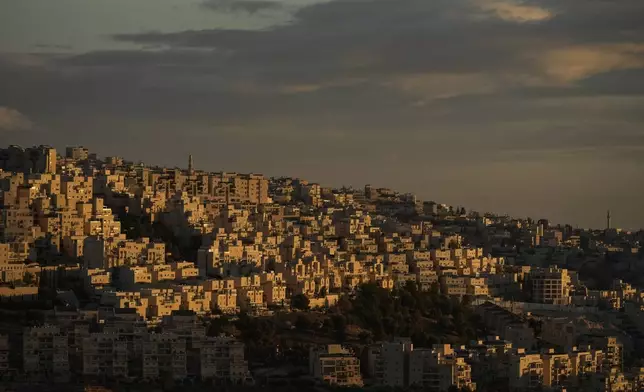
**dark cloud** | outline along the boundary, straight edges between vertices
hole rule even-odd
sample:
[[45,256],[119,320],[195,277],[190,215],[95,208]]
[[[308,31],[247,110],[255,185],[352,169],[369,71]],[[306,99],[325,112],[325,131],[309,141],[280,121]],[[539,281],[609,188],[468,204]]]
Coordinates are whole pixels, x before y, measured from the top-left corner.
[[611,96],[620,95],[636,95],[644,96],[644,67],[637,69],[632,69],[603,73],[591,76],[580,83],[581,87],[589,94],[598,95],[607,95]]
[[219,11],[245,12],[253,14],[263,11],[279,9],[283,6],[279,2],[266,0],[205,0],[203,3],[203,7]]
[[[536,82],[542,79],[559,82],[575,81],[607,70],[634,67],[633,63],[642,62],[643,47],[624,47],[626,30],[631,40],[641,37],[642,27],[634,23],[628,29],[615,23],[620,17],[630,20],[641,5],[631,2],[623,9],[614,6],[606,15],[607,20],[597,20],[597,12],[603,11],[604,3],[591,1],[588,6],[582,1],[569,1],[566,6],[553,6],[552,17],[537,23],[518,23],[491,16],[487,4],[513,4],[512,0],[504,1],[489,0],[469,1],[380,0],[366,1],[353,0],[322,3],[303,8],[294,15],[293,22],[262,31],[234,30],[207,30],[172,33],[151,33],[115,36],[117,40],[177,48],[206,49],[229,55],[229,65],[252,69],[248,72],[276,83],[324,83],[329,77],[336,83],[338,78],[373,78],[420,73],[497,73],[496,83]],[[601,46],[589,46],[590,25],[602,31]],[[520,8],[509,14],[520,18],[526,11]],[[540,3],[535,2],[529,7],[537,7]]]
[[552,9],[556,17],[548,22],[547,27],[556,35],[569,37],[578,42],[589,42],[593,43],[604,42],[629,42],[642,43],[644,39],[644,25],[641,20],[644,13],[644,2],[637,0],[573,0],[569,1],[547,0],[532,0],[531,3]]
[[73,49],[74,48],[70,45],[50,44],[37,44],[33,46],[37,49],[43,50],[63,50],[68,51]]

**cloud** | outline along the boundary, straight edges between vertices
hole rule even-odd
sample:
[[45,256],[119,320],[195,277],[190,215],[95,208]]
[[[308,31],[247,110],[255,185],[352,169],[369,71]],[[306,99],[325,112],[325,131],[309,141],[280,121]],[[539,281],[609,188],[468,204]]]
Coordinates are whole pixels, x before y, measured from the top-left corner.
[[[273,91],[296,91],[302,86],[316,86],[315,90],[339,84],[338,80],[375,80],[393,88],[400,87],[403,92],[425,92],[434,97],[441,97],[497,91],[510,88],[562,83],[561,79],[575,78],[575,65],[565,62],[559,54],[575,44],[571,41],[574,36],[568,33],[558,36],[550,30],[557,22],[560,15],[530,3],[506,1],[470,0],[403,0],[397,6],[390,0],[348,0],[319,3],[299,9],[294,15],[291,23],[276,25],[266,30],[229,30],[215,29],[167,33],[155,32],[114,36],[115,40],[146,45],[158,45],[175,50],[209,50],[219,63],[211,62],[214,69],[243,75],[243,85],[258,83],[257,90],[266,90],[268,84],[277,84]],[[479,18],[482,9],[500,19],[520,22],[539,21],[544,23],[500,23],[492,18]],[[590,67],[579,78],[591,76],[593,71],[604,69]]]
[[23,131],[31,129],[33,125],[32,121],[17,110],[8,107],[4,107],[0,106],[0,131]]
[[[529,2],[496,1],[454,0],[344,0],[318,3],[300,8],[294,14],[291,22],[260,30],[217,29],[117,35],[116,40],[166,48],[162,50],[99,51],[70,57],[58,62],[65,75],[76,74],[82,81],[75,96],[92,93],[85,85],[102,86],[105,97],[116,101],[104,106],[153,114],[160,107],[167,113],[195,114],[208,107],[200,116],[217,118],[217,122],[247,122],[254,118],[260,123],[282,124],[293,129],[312,129],[306,136],[314,138],[314,130],[328,124],[330,128],[344,127],[360,137],[372,130],[384,133],[388,127],[404,128],[407,133],[421,132],[427,123],[438,124],[445,132],[465,132],[479,121],[483,128],[494,128],[494,122],[513,121],[517,112],[528,121],[540,116],[553,117],[545,110],[531,106],[532,101],[547,96],[589,95],[602,93],[584,81],[597,75],[638,67],[639,46],[632,44],[602,42],[621,38],[618,20],[629,17],[616,8],[604,10],[602,5],[592,0],[587,8],[581,0]],[[600,44],[586,42],[587,27],[599,10],[607,15]],[[496,10],[522,20],[543,18],[542,23],[506,23],[496,16]],[[477,18],[482,7],[487,7],[496,18]],[[530,9],[541,3],[550,17]],[[170,97],[187,96],[185,108]],[[614,96],[625,90],[623,83],[609,91]],[[481,109],[495,100],[504,104]],[[321,122],[318,117],[320,111],[329,115]],[[629,82],[629,94],[639,94]],[[578,116],[577,111],[558,115]],[[125,90],[131,92],[124,98],[118,98]],[[550,132],[545,126],[539,129],[546,135]],[[85,104],[80,98],[76,104]]]
[[554,16],[552,12],[542,7],[524,4],[520,2],[509,0],[491,1],[484,1],[480,2],[481,8],[499,18],[506,21],[523,23],[528,22],[540,22],[550,19]]
[[392,86],[405,92],[419,96],[425,99],[445,99],[470,94],[484,94],[494,92],[498,86],[497,82],[491,77],[485,74],[467,73],[454,74],[448,73],[429,73],[425,74],[411,74],[393,78],[384,85]]
[[34,48],[43,50],[49,50],[58,51],[62,50],[65,51],[70,51],[74,49],[71,45],[53,44],[36,44],[35,43]]
[[50,65],[50,56],[46,54],[15,53],[6,53],[0,52],[0,65],[5,64],[7,65],[28,68],[32,67],[35,68],[41,68]]
[[562,83],[569,83],[585,79],[593,75],[610,71],[630,69],[644,68],[644,43],[640,44],[619,44],[585,45],[557,48],[547,52],[534,60],[541,62],[547,75]]
[[280,89],[280,91],[286,94],[290,94],[309,93],[314,92],[319,90],[324,87],[319,85],[313,84],[307,84],[309,85],[303,84],[305,85],[295,85],[285,86]]
[[[111,51],[89,53],[62,60],[61,66],[96,75],[100,71],[134,79],[139,73],[145,87],[221,92],[227,94],[266,96],[273,94],[322,96],[326,90],[358,91],[346,87],[376,85],[392,91],[401,105],[411,105],[415,102],[485,94],[502,94],[516,90],[546,87],[570,87],[598,74],[641,67],[639,45],[616,42],[586,43],[588,27],[600,11],[606,15],[606,21],[599,26],[604,41],[621,38],[619,20],[629,20],[630,14],[640,6],[629,1],[624,12],[618,7],[606,8],[604,2],[596,0],[572,0],[562,3],[553,0],[535,1],[487,0],[345,0],[318,3],[301,8],[293,14],[292,22],[261,30],[215,29],[162,33],[121,34],[114,37],[118,41],[163,47],[165,50]],[[245,3],[230,0],[208,2],[213,6],[228,6]],[[471,19],[480,14],[481,8],[489,11],[496,18]],[[515,21],[539,21],[543,23],[501,23],[498,18]],[[639,27],[628,22],[632,34]]]
[[206,0],[201,4],[205,7],[217,11],[244,12],[253,14],[263,11],[281,9],[283,5],[276,1],[260,0]]

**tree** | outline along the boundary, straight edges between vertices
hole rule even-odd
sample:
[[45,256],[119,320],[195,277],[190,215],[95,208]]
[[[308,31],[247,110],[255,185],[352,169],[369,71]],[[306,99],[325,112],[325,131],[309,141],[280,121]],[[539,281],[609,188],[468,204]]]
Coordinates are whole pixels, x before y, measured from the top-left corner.
[[312,328],[313,324],[312,320],[305,314],[299,314],[297,317],[295,324],[296,328],[303,331],[305,330],[309,330]]
[[304,310],[308,310],[309,308],[310,301],[306,295],[302,294],[298,294],[294,296],[293,296],[291,300],[291,307],[294,309]]
[[323,298],[326,297],[327,293],[327,289],[326,286],[323,286],[320,290],[318,296],[319,298]]
[[211,307],[211,311],[213,315],[222,315],[223,313],[223,312],[219,306],[217,305],[219,304],[213,304],[215,305]]
[[363,331],[361,333],[360,331],[359,338],[361,343],[366,345],[367,344],[371,344],[373,341],[371,332]]
[[336,308],[342,313],[344,314],[348,314],[352,311],[353,307],[352,303],[350,299],[347,295],[342,295],[336,304]]
[[476,336],[476,327],[477,323],[468,298],[464,302],[439,293],[438,284],[433,285],[433,290],[427,291],[419,290],[415,284],[411,283],[399,288],[389,291],[374,284],[364,284],[357,289],[354,296],[344,295],[331,312],[335,316],[343,316],[344,320],[337,319],[325,324],[327,333],[333,333],[340,341],[344,331],[343,325],[355,325],[370,333],[374,341],[386,339],[396,336],[410,336],[414,344],[420,347],[428,347],[435,343],[449,339],[455,342],[467,342]]
[[341,315],[334,315],[332,318],[332,322],[334,327],[336,339],[342,344],[346,339],[346,329],[347,325],[346,318]]
[[207,331],[208,336],[218,336],[226,331],[230,326],[230,319],[226,316],[215,317],[211,318]]
[[248,313],[252,308],[249,298],[243,298],[245,299],[241,300],[239,306],[240,312],[244,313]]
[[23,277],[23,282],[28,285],[30,285],[34,283],[34,276],[33,274],[29,272],[25,272],[24,276]]

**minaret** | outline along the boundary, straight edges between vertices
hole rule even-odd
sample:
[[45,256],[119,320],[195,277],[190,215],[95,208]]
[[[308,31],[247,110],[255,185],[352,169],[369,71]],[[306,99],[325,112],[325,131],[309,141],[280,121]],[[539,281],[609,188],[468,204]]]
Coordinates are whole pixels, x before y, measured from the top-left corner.
[[188,169],[189,173],[193,173],[193,157],[191,153],[189,156]]
[[606,224],[606,230],[611,229],[611,214],[610,210],[607,210],[607,214],[606,219],[607,219]]

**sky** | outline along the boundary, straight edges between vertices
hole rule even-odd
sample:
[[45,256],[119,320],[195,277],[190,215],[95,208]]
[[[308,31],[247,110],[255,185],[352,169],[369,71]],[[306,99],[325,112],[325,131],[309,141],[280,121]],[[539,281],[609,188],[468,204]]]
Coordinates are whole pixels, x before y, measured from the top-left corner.
[[638,0],[35,0],[0,0],[0,145],[83,145],[100,155],[116,155],[153,164],[187,167],[187,155],[193,154],[196,168],[300,177],[329,186],[370,184],[418,194],[419,198],[477,210],[540,218],[587,227],[604,227],[606,210],[611,209],[614,225],[630,229],[644,228],[644,1]]

